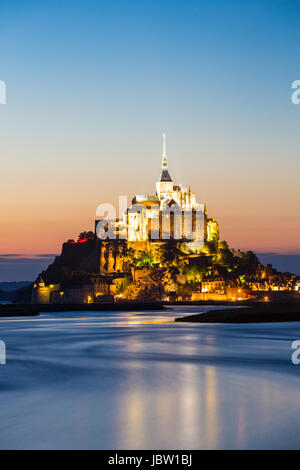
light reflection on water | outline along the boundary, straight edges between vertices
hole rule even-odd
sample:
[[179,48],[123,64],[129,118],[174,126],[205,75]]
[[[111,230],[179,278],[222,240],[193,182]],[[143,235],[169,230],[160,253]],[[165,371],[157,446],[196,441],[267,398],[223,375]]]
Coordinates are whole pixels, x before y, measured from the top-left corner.
[[187,448],[299,448],[297,435],[300,422],[299,368],[290,364],[291,342],[300,337],[300,323],[234,325],[194,324],[172,323],[174,316],[194,313],[199,307],[178,307],[160,312],[109,312],[101,314],[83,312],[46,315],[29,318],[1,319],[0,324],[0,338],[7,344],[7,364],[0,367],[0,448],[150,448],[154,449]]

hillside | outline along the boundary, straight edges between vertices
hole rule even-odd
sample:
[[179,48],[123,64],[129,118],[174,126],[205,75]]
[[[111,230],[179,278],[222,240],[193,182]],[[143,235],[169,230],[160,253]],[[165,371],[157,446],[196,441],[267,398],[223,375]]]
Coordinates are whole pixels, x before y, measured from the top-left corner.
[[[96,273],[97,269],[97,245],[95,236],[93,232],[82,232],[79,236],[77,241],[71,240],[63,243],[61,255],[57,256],[52,264],[49,265],[47,269],[40,273],[46,284],[52,284],[60,283],[63,289],[69,285],[79,284],[89,279],[90,274]],[[17,291],[13,302],[22,303],[27,303],[31,302],[32,283]]]
[[24,287],[26,287],[30,285],[31,283],[31,281],[18,281],[16,282],[0,282],[0,290],[7,291],[7,292],[16,291]]
[[14,299],[16,292],[14,291],[5,291],[1,289],[0,290],[0,301],[12,301]]

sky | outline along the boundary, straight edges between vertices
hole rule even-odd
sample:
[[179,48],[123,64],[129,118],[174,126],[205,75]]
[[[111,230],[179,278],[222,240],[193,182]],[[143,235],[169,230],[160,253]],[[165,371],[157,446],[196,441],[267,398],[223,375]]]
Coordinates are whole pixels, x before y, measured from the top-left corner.
[[[162,147],[162,132],[166,133],[169,170],[174,182],[191,186],[199,201],[207,204],[208,215],[219,222],[222,236],[233,248],[286,255],[300,254],[300,187],[299,183],[300,105],[291,103],[292,81],[300,80],[299,55],[300,31],[300,1],[296,0],[124,1],[17,1],[2,0],[0,4],[0,79],[6,83],[6,105],[0,105],[0,281],[31,278],[37,262],[60,252],[62,242],[94,227],[96,208],[102,202],[116,204],[119,195],[127,195],[129,202],[135,194],[153,194],[160,170]],[[24,260],[32,264],[27,270]]]

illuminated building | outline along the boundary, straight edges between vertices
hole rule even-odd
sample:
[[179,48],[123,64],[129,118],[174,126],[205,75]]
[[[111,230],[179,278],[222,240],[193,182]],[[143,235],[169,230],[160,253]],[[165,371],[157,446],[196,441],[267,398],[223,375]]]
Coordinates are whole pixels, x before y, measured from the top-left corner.
[[59,292],[60,285],[58,284],[54,284],[46,285],[41,275],[40,275],[35,283],[34,282],[32,293],[32,303],[43,304],[47,304],[51,302],[53,294],[55,294],[58,290]]
[[225,292],[226,284],[225,280],[222,278],[217,278],[209,279],[211,278],[206,278],[202,281],[201,292],[212,292],[221,294]]
[[208,219],[205,204],[197,202],[195,193],[191,191],[190,187],[184,188],[180,185],[175,185],[169,173],[165,145],[165,135],[163,135],[163,150],[161,170],[159,178],[156,184],[156,195],[136,195],[132,200],[132,205],[123,213],[123,220],[108,221],[109,227],[113,230],[116,239],[123,239],[127,240],[128,244],[135,246],[138,244],[141,250],[150,242],[161,241],[172,239],[178,240],[184,243],[184,248],[189,251],[198,252],[202,249],[206,241],[212,241],[218,238],[219,234],[219,228],[217,222],[213,219]]

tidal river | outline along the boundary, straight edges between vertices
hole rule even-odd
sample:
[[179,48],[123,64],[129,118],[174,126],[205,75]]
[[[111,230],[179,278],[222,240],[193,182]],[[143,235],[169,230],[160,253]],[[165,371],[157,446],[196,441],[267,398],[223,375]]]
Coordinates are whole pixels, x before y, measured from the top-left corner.
[[0,449],[219,449],[300,448],[300,367],[291,364],[291,342],[300,338],[300,323],[284,323],[240,325],[173,323],[174,317],[206,310],[210,307],[174,307],[161,312],[55,313],[28,318],[0,319],[0,339],[6,342],[6,364],[0,366]]

